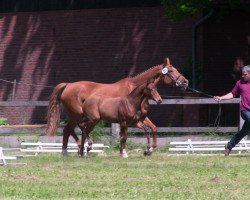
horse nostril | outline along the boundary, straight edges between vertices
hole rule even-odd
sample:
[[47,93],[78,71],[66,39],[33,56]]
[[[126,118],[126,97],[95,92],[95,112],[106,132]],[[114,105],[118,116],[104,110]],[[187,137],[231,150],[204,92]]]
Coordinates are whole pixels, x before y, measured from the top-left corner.
[[184,80],[182,83],[183,86],[186,87],[188,86],[188,80]]
[[162,100],[158,100],[157,103],[157,104],[161,104],[162,102]]

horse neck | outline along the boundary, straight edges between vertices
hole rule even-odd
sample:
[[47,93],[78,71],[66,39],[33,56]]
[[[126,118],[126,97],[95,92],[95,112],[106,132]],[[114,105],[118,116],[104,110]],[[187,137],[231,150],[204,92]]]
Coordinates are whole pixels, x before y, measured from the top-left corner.
[[142,101],[146,98],[147,98],[146,94],[144,92],[145,86],[144,84],[140,86],[133,90],[128,96],[128,98],[131,104],[132,104],[136,107],[141,105]]
[[130,78],[130,79],[134,84],[135,85],[140,85],[146,82],[152,78],[156,77],[156,76],[161,74],[162,66],[163,65],[159,65],[155,66],[139,74],[134,77]]

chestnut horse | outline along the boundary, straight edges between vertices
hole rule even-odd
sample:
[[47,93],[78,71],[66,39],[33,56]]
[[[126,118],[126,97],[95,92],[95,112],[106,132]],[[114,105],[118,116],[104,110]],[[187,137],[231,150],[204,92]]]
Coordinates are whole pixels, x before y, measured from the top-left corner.
[[[81,143],[74,131],[75,127],[80,125],[83,119],[84,105],[85,99],[94,93],[103,94],[112,97],[116,97],[129,94],[133,89],[142,84],[148,81],[152,78],[161,77],[161,81],[167,84],[171,84],[185,88],[189,87],[188,86],[188,81],[183,75],[179,73],[177,69],[171,65],[170,60],[166,58],[163,64],[155,66],[133,77],[124,78],[117,82],[111,84],[107,84],[99,83],[88,81],[82,81],[70,83],[61,83],[56,86],[51,95],[49,102],[47,117],[47,122],[46,135],[55,135],[60,118],[60,103],[62,103],[67,112],[69,117],[69,121],[64,128],[63,133],[63,145],[62,150],[63,154],[67,155],[67,146],[69,137],[71,134],[76,141],[79,146]],[[152,145],[148,140],[148,148],[153,149],[157,147],[157,130],[156,126],[152,123],[150,119],[146,117],[143,121],[138,122],[137,126],[146,132],[149,127],[152,131],[153,141]]]
[[102,120],[112,123],[119,123],[121,128],[120,137],[120,155],[124,158],[128,157],[125,147],[126,147],[127,133],[128,126],[133,123],[136,123],[140,120],[144,120],[146,116],[147,112],[142,109],[142,104],[147,103],[149,98],[154,100],[158,104],[162,102],[161,97],[157,91],[154,81],[156,81],[153,79],[149,82],[141,85],[137,87],[129,94],[118,97],[111,97],[101,94],[93,94],[89,97],[85,99],[83,112],[84,116],[82,126],[82,136],[81,145],[79,153],[83,157],[84,144],[86,139],[97,123]]

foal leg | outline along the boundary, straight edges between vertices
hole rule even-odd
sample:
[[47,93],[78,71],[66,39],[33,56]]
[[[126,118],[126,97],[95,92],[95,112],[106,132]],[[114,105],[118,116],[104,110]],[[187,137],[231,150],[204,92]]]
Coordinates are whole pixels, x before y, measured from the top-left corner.
[[140,120],[136,125],[137,127],[143,130],[144,130],[144,132],[147,138],[147,147],[149,150],[150,146],[150,134],[148,132],[148,127],[144,125]]
[[121,125],[120,140],[120,156],[123,158],[127,158],[128,156],[127,152],[126,151],[126,142],[128,133],[127,132],[128,127],[125,125]]
[[86,128],[88,132],[87,133],[86,138],[88,143],[87,152],[89,152],[92,148],[93,141],[92,140],[89,136],[89,132],[93,131],[91,130],[90,130],[89,126],[86,121],[80,124],[79,125],[79,126],[82,131],[82,124],[85,128],[85,130]]
[[82,136],[80,148],[78,152],[78,154],[82,157],[84,153],[84,147],[85,141],[87,137],[87,135],[86,128],[85,128],[83,129],[82,130]]
[[92,147],[93,141],[89,136],[89,133],[87,136],[88,145],[87,147],[87,151],[88,153],[91,149],[92,151]]
[[[87,125],[89,126],[88,124],[89,122],[87,118],[85,119],[80,123],[78,125],[82,132],[86,130],[86,126],[88,129]],[[89,152],[92,148],[93,141],[89,136],[89,134],[87,134],[86,138],[88,142],[87,152]],[[81,139],[80,142],[78,143],[79,149],[81,145]]]
[[[79,152],[78,152],[80,156],[83,156],[83,154],[85,147],[84,147],[86,139],[88,139],[88,146],[89,144],[91,147],[90,147],[91,149],[89,149],[89,146],[87,148],[87,152],[91,150],[92,149],[92,144],[93,142],[92,141],[93,140],[89,139],[89,134],[93,129],[96,123],[94,122],[86,122],[84,126],[79,125],[79,126],[81,129],[82,133],[82,137],[81,144]],[[91,144],[90,141],[91,140],[91,143],[92,142]]]
[[147,139],[147,149],[148,150],[144,151],[144,156],[147,156],[151,154],[149,150],[150,150],[151,146],[150,148],[150,133],[148,131],[149,128],[140,121],[135,125],[139,128],[142,129],[143,129]]
[[[152,123],[150,119],[146,117],[143,121],[142,123],[147,127],[149,127],[152,131],[153,141],[152,145],[150,144],[149,143],[149,148],[147,152],[146,150],[146,155],[151,155],[154,150],[157,146],[157,127]],[[149,138],[150,140],[150,135]],[[145,156],[145,153],[144,154]]]
[[79,140],[77,136],[74,131],[75,127],[76,127],[76,123],[72,121],[69,121],[65,127],[64,126],[63,133],[63,140],[62,153],[63,155],[67,155],[68,154],[67,149],[69,137],[71,134],[75,139],[77,142],[76,138],[77,139]]

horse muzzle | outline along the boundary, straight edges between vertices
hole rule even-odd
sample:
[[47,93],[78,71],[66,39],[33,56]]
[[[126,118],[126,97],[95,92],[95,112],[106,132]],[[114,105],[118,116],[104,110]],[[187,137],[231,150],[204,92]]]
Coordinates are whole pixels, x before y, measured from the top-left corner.
[[162,103],[162,99],[160,99],[156,101],[157,104],[161,104]]
[[181,81],[176,81],[176,86],[181,87],[184,89],[187,89],[188,85],[188,80],[185,80]]

